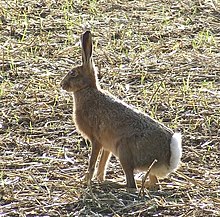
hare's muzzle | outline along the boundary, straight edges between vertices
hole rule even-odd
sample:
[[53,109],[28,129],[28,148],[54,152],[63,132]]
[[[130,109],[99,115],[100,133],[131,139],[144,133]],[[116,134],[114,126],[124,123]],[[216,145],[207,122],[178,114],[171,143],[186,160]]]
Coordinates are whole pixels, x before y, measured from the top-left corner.
[[66,84],[65,79],[63,79],[60,83],[60,85],[62,89],[67,91],[68,88]]
[[63,89],[64,84],[63,79],[60,83],[61,88]]

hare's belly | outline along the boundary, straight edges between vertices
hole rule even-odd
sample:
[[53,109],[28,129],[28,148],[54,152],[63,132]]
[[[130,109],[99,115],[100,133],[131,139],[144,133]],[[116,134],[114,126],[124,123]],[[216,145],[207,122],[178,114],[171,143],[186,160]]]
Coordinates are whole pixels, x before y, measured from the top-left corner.
[[103,134],[100,139],[100,142],[103,148],[103,149],[107,150],[111,152],[116,156],[118,156],[118,150],[117,139],[113,136],[109,134]]
[[[151,168],[150,173],[151,174],[162,178],[165,177],[171,172],[168,165],[164,164],[165,165],[155,165]],[[148,166],[144,166],[136,168],[136,171],[142,171],[140,172],[148,171],[150,165],[146,165]]]

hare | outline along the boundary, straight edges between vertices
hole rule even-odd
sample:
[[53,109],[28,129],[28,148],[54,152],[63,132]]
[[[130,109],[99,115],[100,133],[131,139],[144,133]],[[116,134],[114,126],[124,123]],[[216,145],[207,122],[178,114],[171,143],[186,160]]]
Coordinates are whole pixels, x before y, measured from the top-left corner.
[[177,170],[182,154],[182,142],[180,133],[174,133],[173,131],[149,116],[137,110],[101,89],[98,82],[96,69],[93,62],[92,55],[92,37],[90,31],[86,31],[82,36],[82,65],[75,67],[65,76],[61,82],[61,87],[68,92],[72,92],[74,101],[73,112],[73,117],[77,130],[81,133],[84,138],[90,140],[92,147],[91,155],[86,179],[89,184],[93,176],[99,152],[101,155],[97,171],[97,179],[101,182],[105,180],[106,166],[111,154],[115,155],[119,160],[126,177],[126,186],[129,188],[136,188],[136,183],[134,179],[134,170],[146,171],[153,161],[156,159],[157,161],[150,170],[149,177],[149,187],[158,187],[158,177],[165,177],[171,172]]

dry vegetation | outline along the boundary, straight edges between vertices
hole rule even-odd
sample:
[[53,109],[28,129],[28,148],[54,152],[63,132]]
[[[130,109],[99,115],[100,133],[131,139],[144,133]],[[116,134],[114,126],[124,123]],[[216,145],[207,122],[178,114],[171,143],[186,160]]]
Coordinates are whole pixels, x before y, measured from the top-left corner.
[[[220,216],[220,210],[220,51],[220,0],[176,0],[162,1],[152,0],[146,1],[92,0],[88,1],[80,0],[43,0],[39,1],[21,0],[0,0],[0,152],[0,216]],[[138,193],[129,193],[124,189],[116,189],[100,186],[95,180],[91,188],[85,186],[82,180],[87,167],[90,149],[90,145],[84,142],[77,133],[71,119],[72,99],[70,95],[60,89],[59,82],[66,72],[81,61],[80,55],[79,36],[85,28],[90,28],[94,36],[95,62],[100,71],[99,79],[103,88],[144,111],[172,128],[179,128],[183,134],[183,154],[181,168],[161,183],[162,191],[145,191],[145,195],[138,198]],[[121,167],[116,159],[112,158],[108,169],[107,178],[120,181],[124,179]]]

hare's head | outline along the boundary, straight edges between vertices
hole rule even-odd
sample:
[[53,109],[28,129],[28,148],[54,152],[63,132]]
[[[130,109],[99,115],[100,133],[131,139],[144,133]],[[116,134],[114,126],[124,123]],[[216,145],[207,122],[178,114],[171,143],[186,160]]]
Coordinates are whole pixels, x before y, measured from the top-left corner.
[[88,87],[97,88],[97,80],[96,71],[93,63],[92,56],[92,40],[91,33],[90,31],[86,31],[82,36],[81,42],[82,46],[82,65],[74,68],[65,76],[61,82],[61,87],[65,90],[69,92],[76,92],[83,89]]

